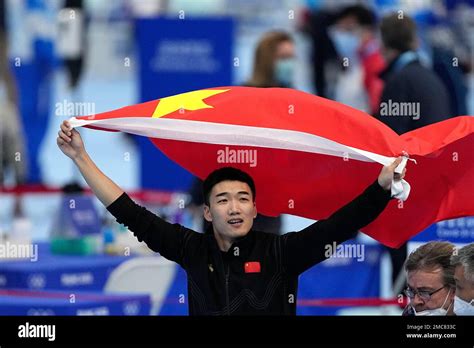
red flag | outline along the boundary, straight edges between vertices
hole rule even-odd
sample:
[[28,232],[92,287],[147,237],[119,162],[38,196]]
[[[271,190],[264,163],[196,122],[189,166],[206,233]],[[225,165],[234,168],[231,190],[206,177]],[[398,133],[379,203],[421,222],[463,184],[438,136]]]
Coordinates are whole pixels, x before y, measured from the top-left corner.
[[246,262],[244,266],[244,269],[245,273],[260,273],[261,271],[261,267],[260,262],[256,261],[257,262]]
[[399,136],[388,127],[368,114],[336,102],[295,90],[275,88],[223,87],[189,92],[100,114],[70,119],[71,125],[119,131],[148,136],[155,145],[170,158],[200,178],[204,178],[214,169],[225,166],[234,166],[247,172],[254,178],[257,189],[257,210],[263,214],[273,216],[284,213],[320,220],[325,218],[354,198],[376,179],[383,165],[388,165],[398,156],[407,153],[417,164],[409,163],[406,179],[411,185],[411,192],[407,201],[392,200],[382,214],[362,231],[388,246],[396,247],[435,222],[451,218],[474,215],[474,117],[461,116],[427,126]]

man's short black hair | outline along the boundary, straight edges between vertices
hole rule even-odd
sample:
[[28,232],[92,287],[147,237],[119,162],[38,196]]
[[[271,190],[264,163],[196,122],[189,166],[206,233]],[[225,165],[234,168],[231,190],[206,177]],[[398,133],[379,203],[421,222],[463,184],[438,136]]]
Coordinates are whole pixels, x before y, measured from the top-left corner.
[[336,20],[340,20],[344,18],[352,16],[355,18],[359,25],[366,26],[371,28],[375,28],[377,20],[375,15],[373,11],[366,7],[362,5],[356,5],[358,4],[345,7],[336,15]]
[[212,171],[203,182],[203,191],[204,203],[208,206],[210,206],[210,194],[213,187],[217,184],[223,181],[239,181],[248,184],[251,190],[253,199],[255,201],[256,194],[256,190],[255,186],[254,181],[250,175],[243,171],[239,169],[232,167],[225,167]]

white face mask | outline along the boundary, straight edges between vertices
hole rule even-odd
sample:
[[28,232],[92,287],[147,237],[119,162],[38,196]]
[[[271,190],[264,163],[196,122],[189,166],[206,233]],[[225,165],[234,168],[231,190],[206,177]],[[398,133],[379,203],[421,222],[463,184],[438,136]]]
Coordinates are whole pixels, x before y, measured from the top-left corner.
[[463,300],[457,296],[455,296],[454,301],[454,307],[453,309],[455,314],[458,315],[474,316],[474,299],[469,302]]
[[355,33],[337,29],[330,29],[328,34],[333,42],[337,52],[342,58],[346,58],[352,60],[358,60],[358,55],[357,51],[361,44],[361,40],[360,35]]
[[444,309],[444,306],[450,294],[451,289],[450,289],[447,295],[443,304],[440,308],[433,309],[417,312],[414,307],[412,307],[414,312],[416,316],[446,316],[448,311],[450,309],[451,305],[448,308],[448,309]]

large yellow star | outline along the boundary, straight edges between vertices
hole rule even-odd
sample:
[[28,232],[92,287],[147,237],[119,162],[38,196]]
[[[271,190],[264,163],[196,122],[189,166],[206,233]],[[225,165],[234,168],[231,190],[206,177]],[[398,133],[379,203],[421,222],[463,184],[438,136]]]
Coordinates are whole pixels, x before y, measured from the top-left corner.
[[204,99],[228,91],[228,90],[201,90],[184,93],[160,99],[160,100],[152,116],[154,118],[158,118],[178,110],[189,110],[189,111],[202,109],[207,108],[213,108],[213,106],[209,105],[204,102]]

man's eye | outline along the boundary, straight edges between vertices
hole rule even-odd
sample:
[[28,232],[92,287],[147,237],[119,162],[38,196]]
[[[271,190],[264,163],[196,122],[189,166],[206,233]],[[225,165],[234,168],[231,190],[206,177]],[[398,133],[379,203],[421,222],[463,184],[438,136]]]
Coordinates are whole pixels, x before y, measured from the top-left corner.
[[228,201],[225,199],[221,199],[223,200],[219,200],[218,203],[222,203]]
[[241,200],[245,201],[249,201],[248,200],[247,198],[241,198]]

